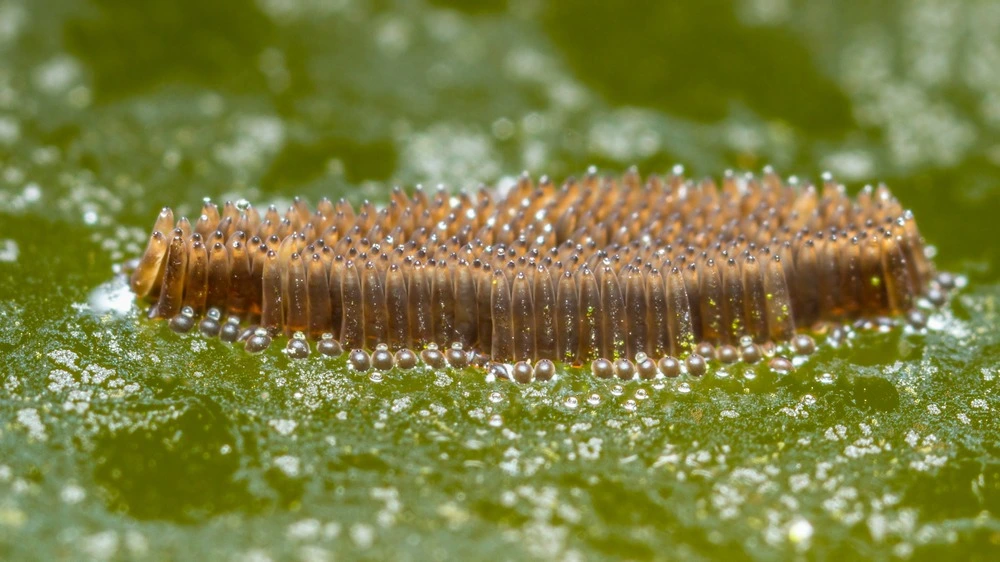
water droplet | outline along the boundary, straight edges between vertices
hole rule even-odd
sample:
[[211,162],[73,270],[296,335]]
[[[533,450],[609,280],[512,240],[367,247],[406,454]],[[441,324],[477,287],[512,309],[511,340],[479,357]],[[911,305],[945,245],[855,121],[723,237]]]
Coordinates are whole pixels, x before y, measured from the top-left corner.
[[592,393],[588,398],[587,401],[590,405],[594,406],[599,405],[602,399],[600,395],[596,393]]
[[372,371],[369,375],[370,381],[374,383],[379,383],[383,381],[383,376],[381,372],[377,371]]
[[569,396],[564,400],[564,404],[567,408],[574,409],[578,406],[578,399],[574,396]]
[[503,421],[502,417],[498,414],[493,414],[489,419],[488,424],[493,427],[499,427],[503,425]]
[[740,347],[747,347],[753,344],[753,340],[751,336],[747,335],[743,335],[740,339]]
[[644,400],[648,398],[648,393],[645,389],[641,388],[637,390],[635,394],[635,398],[639,400]]
[[691,392],[691,388],[690,384],[686,382],[683,382],[678,384],[676,389],[679,394],[687,394]]
[[835,383],[836,379],[834,375],[830,373],[822,373],[816,377],[816,381],[821,384],[826,385],[832,385]]
[[612,395],[617,396],[621,396],[624,392],[624,388],[620,385],[617,384],[612,386],[610,392],[611,390]]
[[500,392],[494,391],[488,396],[488,399],[493,403],[498,403],[502,401],[503,400],[503,396]]
[[801,399],[801,403],[807,406],[811,406],[815,404],[817,400],[813,395],[809,394],[804,394]]
[[652,385],[653,388],[657,390],[661,390],[666,387],[666,383],[662,380],[656,380]]
[[636,410],[637,405],[635,401],[631,399],[629,399],[624,402],[623,406],[626,411],[633,412]]
[[748,381],[756,380],[757,376],[756,371],[752,368],[747,368],[743,373],[743,378]]

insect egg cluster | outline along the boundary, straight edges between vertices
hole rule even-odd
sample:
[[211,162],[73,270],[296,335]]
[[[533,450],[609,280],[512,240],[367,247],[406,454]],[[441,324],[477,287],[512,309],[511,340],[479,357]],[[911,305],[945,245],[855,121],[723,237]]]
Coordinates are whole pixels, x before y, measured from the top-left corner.
[[[314,208],[298,198],[287,211],[226,203],[221,210],[206,201],[194,223],[165,208],[157,218],[145,252],[130,275],[133,292],[150,303],[149,316],[167,319],[176,332],[199,330],[259,353],[283,335],[290,358],[349,353],[348,361],[358,369],[410,368],[420,360],[432,366],[506,365],[503,374],[521,382],[553,376],[553,361],[589,365],[598,377],[645,378],[705,373],[707,361],[753,363],[767,358],[776,343],[805,356],[816,348],[808,332],[818,327],[910,314],[911,323],[924,320],[914,303],[922,296],[939,303],[950,288],[950,277],[935,275],[914,220],[885,186],[866,187],[854,198],[828,176],[817,186],[784,182],[769,169],[760,177],[727,174],[720,180],[691,181],[680,174],[642,178],[633,170],[617,178],[590,173],[560,184],[524,176],[505,194],[486,189],[461,194],[394,191],[385,207],[321,200]],[[770,359],[774,370],[792,369],[787,358]]]

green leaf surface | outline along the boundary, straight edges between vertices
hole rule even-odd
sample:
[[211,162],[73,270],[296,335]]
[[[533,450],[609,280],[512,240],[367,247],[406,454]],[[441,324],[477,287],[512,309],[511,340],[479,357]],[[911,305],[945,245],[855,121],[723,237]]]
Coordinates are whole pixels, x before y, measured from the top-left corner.
[[[657,559],[995,558],[1000,549],[1000,341],[997,224],[1000,208],[1000,18],[997,2],[723,0],[695,3],[490,1],[486,3],[335,0],[0,1],[0,560]],[[940,267],[968,281],[947,306],[931,315],[927,331],[861,332],[838,348],[825,347],[785,378],[761,368],[714,369],[704,378],[615,383],[563,366],[553,382],[521,385],[488,380],[480,370],[354,373],[343,359],[290,361],[275,347],[257,356],[146,320],[112,267],[139,253],[160,206],[193,215],[205,197],[283,204],[298,196],[385,201],[392,185],[445,184],[453,190],[509,182],[523,169],[560,178],[587,169],[665,171],[680,161],[694,177],[774,164],[780,172],[813,179],[829,168],[852,188],[883,180],[915,215]]]

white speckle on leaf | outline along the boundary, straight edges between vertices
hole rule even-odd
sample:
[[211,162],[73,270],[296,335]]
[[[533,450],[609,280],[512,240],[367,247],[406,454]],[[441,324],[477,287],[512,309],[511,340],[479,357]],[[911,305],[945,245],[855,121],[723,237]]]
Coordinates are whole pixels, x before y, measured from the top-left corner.
[[301,463],[299,458],[291,455],[285,455],[277,457],[273,460],[273,464],[285,474],[289,477],[297,477],[300,473]]
[[16,416],[17,422],[26,428],[30,437],[39,441],[45,441],[48,437],[45,427],[41,420],[37,410],[34,408],[26,408],[18,411]]
[[357,547],[363,550],[369,548],[373,545],[375,537],[375,530],[371,525],[360,523],[356,523],[350,529],[350,537]]
[[272,428],[278,433],[283,436],[287,436],[293,433],[298,424],[297,421],[285,419],[273,419],[268,422],[271,428]]
[[65,503],[71,505],[77,504],[84,500],[86,496],[85,490],[81,487],[75,484],[68,484],[60,491],[60,499]]

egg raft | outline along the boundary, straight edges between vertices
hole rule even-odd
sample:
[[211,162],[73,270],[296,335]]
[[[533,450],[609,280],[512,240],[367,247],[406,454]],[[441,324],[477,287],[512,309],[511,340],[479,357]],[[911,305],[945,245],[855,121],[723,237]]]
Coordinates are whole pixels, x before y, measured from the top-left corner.
[[954,279],[935,272],[913,217],[884,186],[866,187],[854,198],[827,174],[819,187],[784,181],[768,168],[760,177],[725,174],[721,182],[685,179],[680,172],[642,179],[633,168],[620,177],[600,176],[593,169],[580,179],[568,178],[560,187],[544,176],[536,183],[525,174],[506,193],[482,188],[472,194],[394,190],[386,207],[322,199],[314,209],[298,198],[283,215],[273,205],[263,212],[244,202],[217,207],[207,200],[194,224],[164,208],[157,218],[144,255],[131,265],[131,289],[150,304],[149,317],[167,319],[174,332],[199,331],[260,353],[283,334],[288,356],[303,359],[313,350],[332,357],[350,349],[349,361],[357,370],[413,367],[418,356],[431,366],[502,365],[501,373],[521,382],[553,376],[553,361],[589,365],[596,376],[629,379],[704,373],[705,358],[753,363],[779,344],[806,355],[816,346],[808,334],[838,326],[903,316],[917,326],[926,321],[917,300],[941,304]]

